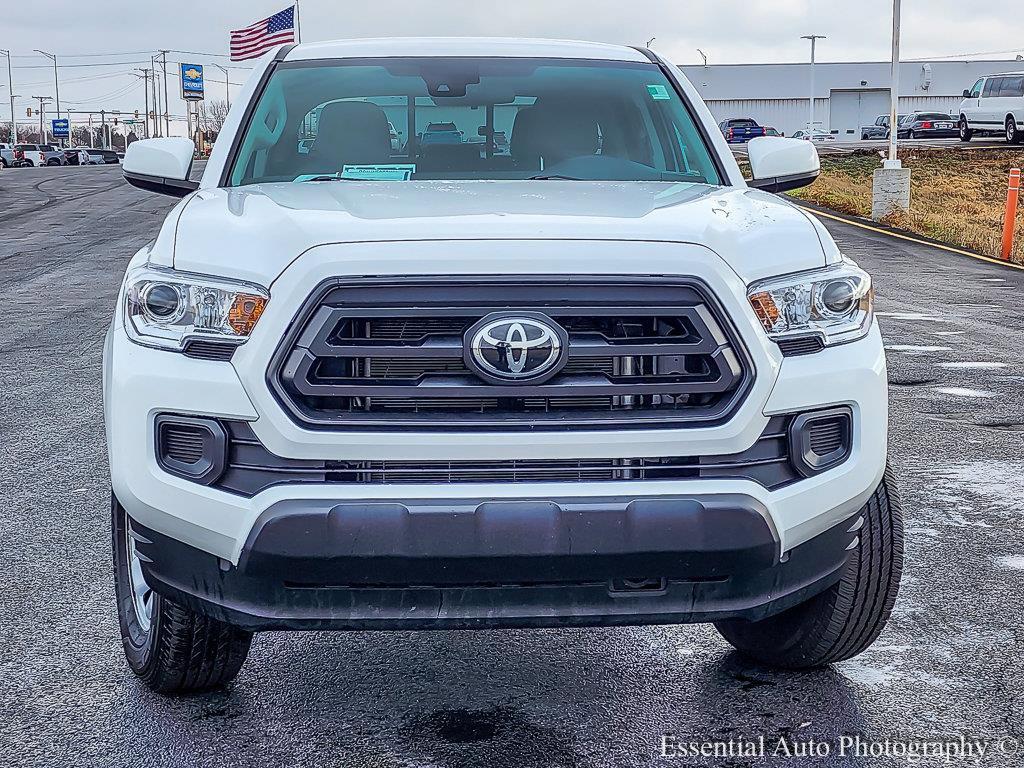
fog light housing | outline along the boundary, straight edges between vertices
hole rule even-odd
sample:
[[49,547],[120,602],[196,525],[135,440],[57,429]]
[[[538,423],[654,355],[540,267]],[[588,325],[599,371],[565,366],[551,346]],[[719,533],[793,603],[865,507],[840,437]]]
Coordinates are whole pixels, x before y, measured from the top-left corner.
[[160,414],[155,419],[155,445],[157,461],[161,468],[170,474],[209,486],[220,478],[224,471],[226,463],[227,437],[222,424],[212,419],[168,415]]
[[849,458],[852,448],[852,411],[848,406],[798,415],[790,425],[791,462],[796,470],[806,478],[820,474],[841,464]]

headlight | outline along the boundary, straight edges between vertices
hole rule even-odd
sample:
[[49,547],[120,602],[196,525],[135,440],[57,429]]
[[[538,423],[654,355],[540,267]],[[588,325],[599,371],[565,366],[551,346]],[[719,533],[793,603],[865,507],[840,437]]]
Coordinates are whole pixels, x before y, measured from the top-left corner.
[[130,338],[143,345],[175,350],[183,349],[187,341],[197,338],[228,343],[241,344],[247,340],[269,300],[269,293],[261,286],[152,267],[141,267],[130,272],[125,280],[124,323]]
[[751,285],[748,290],[748,299],[769,337],[777,341],[787,337],[814,335],[820,336],[826,345],[839,344],[859,339],[868,333],[873,315],[873,290],[870,276],[850,261],[833,267],[766,280]]

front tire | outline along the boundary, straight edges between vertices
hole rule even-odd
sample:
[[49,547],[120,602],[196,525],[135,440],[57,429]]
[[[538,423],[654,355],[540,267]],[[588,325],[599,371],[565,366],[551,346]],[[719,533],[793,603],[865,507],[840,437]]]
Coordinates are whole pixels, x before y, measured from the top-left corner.
[[961,116],[959,126],[959,130],[960,140],[963,142],[969,142],[973,139],[974,132],[969,128],[969,124],[965,116]]
[[123,648],[130,668],[153,691],[171,694],[200,691],[220,687],[236,677],[247,656],[252,637],[250,633],[193,611],[149,589],[143,577],[140,558],[135,549],[135,538],[126,512],[112,496],[112,522],[115,586]]
[[1006,139],[1008,144],[1020,144],[1024,139],[1024,133],[1018,130],[1015,118],[1012,116],[1008,116],[1006,120],[1005,127]]
[[860,654],[876,640],[890,617],[898,593],[903,562],[903,520],[900,501],[893,473],[888,468],[881,483],[860,513],[865,520],[860,532],[860,546],[851,554],[839,583],[808,601],[780,614],[761,621],[728,620],[716,623],[716,627],[725,639],[743,654],[767,665],[790,669],[806,669],[846,660]]

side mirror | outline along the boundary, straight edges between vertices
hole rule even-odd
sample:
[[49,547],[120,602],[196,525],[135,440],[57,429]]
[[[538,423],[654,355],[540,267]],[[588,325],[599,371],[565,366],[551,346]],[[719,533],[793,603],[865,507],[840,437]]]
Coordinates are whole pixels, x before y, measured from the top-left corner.
[[192,140],[185,138],[167,137],[135,141],[128,149],[122,165],[125,179],[130,184],[142,189],[176,197],[183,197],[198,189],[198,183],[189,179],[196,147]]
[[817,150],[811,141],[799,139],[772,137],[759,137],[751,140],[748,145],[748,156],[753,178],[747,186],[775,193],[801,188],[814,182],[820,172],[820,162]]
[[971,98],[971,92],[968,88],[963,91],[963,98],[967,99]]

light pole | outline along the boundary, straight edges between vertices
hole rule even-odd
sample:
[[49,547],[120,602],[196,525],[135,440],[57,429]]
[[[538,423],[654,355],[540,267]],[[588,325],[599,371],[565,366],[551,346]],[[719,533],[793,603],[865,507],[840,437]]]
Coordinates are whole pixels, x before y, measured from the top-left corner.
[[812,138],[814,127],[815,99],[815,73],[816,51],[816,41],[819,39],[828,39],[823,35],[812,35],[801,36],[801,39],[809,40],[811,45],[810,66],[810,91],[809,110],[808,133],[808,138]]
[[11,127],[11,144],[17,143],[16,128],[16,121],[14,103],[15,96],[13,92],[13,86],[11,62],[11,58],[10,51],[5,49],[0,49],[0,54],[7,56],[8,73],[8,77],[10,93]]
[[898,158],[898,135],[897,126],[899,106],[899,81],[901,22],[901,0],[894,0],[893,13],[891,79],[890,130],[889,153],[886,168],[900,168],[901,164]]
[[[55,54],[46,52],[35,48],[34,51],[52,60],[54,67],[56,105],[56,116],[58,120],[60,118],[59,78],[58,73],[57,57]],[[63,139],[58,141],[59,146],[63,146]]]
[[218,64],[213,64],[213,66],[219,69],[224,73],[225,77],[226,99],[227,109],[230,110],[230,85],[229,74],[228,69]]
[[892,53],[890,93],[890,129],[888,157],[884,160],[881,168],[876,168],[873,175],[872,198],[872,219],[879,221],[897,211],[909,211],[911,203],[911,169],[903,168],[898,156],[899,67],[900,63],[900,42],[901,0],[893,0]]

